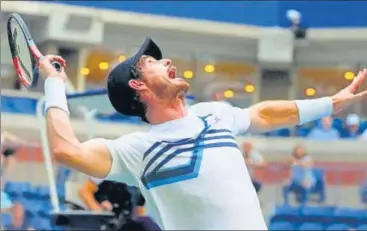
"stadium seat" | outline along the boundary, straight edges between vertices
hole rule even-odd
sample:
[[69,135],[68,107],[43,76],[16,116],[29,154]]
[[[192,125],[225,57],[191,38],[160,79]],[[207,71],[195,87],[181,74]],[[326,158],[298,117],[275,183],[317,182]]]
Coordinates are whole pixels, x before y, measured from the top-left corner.
[[349,226],[344,224],[333,224],[329,226],[326,229],[326,231],[338,231],[349,230]]
[[272,224],[271,223],[270,230],[289,230],[287,231],[295,230],[295,228],[293,224],[289,222],[276,222]]
[[30,98],[18,97],[2,96],[1,99],[1,106],[2,112],[13,113],[29,114],[33,115],[36,113],[36,109],[37,101],[38,100]]
[[302,215],[307,216],[311,216],[309,215],[316,216],[333,216],[335,207],[326,207],[308,206],[304,206],[306,207],[302,207],[301,212]]
[[32,200],[36,198],[37,194],[36,188],[34,187],[30,187],[29,190],[24,193],[24,195],[25,199],[30,200]]
[[40,200],[49,200],[50,196],[49,186],[45,186],[41,185],[43,186],[37,186],[36,188],[37,198]]
[[343,130],[344,128],[344,121],[342,119],[338,118],[334,118],[333,121],[333,128],[334,128],[339,131],[340,134]]
[[39,217],[35,223],[33,224],[33,228],[35,228],[37,230],[51,230],[51,222],[49,218],[43,218]]
[[329,207],[304,206],[301,210],[302,221],[305,222],[316,222],[326,224],[332,222],[332,218],[334,213],[334,207]]
[[300,230],[323,230],[323,226],[319,223],[304,223],[297,229]]
[[340,223],[340,222],[346,224],[356,226],[361,224],[367,220],[367,212],[365,209],[361,209],[341,208],[337,208],[335,211],[334,215],[334,219]]
[[281,129],[265,133],[264,134],[265,136],[272,137],[289,137],[291,134],[290,130],[286,128],[287,129]]
[[292,222],[298,222],[298,221],[300,214],[300,210],[298,207],[294,207],[287,205],[283,205],[281,206],[277,206],[275,210],[275,214],[271,219],[271,223],[276,222],[281,222],[285,221]]
[[9,181],[5,183],[4,191],[9,195],[11,199],[15,200],[19,200],[22,197],[29,191],[31,187],[29,182],[13,182]]
[[294,207],[286,205],[281,205],[283,206],[277,206],[276,209],[276,214],[279,215],[298,215],[300,214],[300,210],[299,207]]
[[9,214],[2,213],[1,216],[1,226],[3,227],[7,227],[11,225],[12,221],[11,215]]
[[363,224],[365,225],[362,225],[356,228],[358,229],[355,230],[360,231],[367,231],[367,224]]

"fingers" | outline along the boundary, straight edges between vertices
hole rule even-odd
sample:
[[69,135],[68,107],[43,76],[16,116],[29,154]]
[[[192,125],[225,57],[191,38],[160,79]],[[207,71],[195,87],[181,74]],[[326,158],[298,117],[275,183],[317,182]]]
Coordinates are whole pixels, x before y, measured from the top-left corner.
[[44,65],[51,65],[51,63],[57,61],[55,62],[59,62],[62,66],[63,67],[65,68],[66,66],[66,62],[61,56],[53,55],[46,55],[48,56],[44,56],[40,58],[39,62],[40,66],[41,64]]
[[364,91],[363,91],[355,95],[357,98],[361,99],[361,98],[365,100],[367,100],[367,90],[366,90]]
[[350,83],[349,89],[350,89],[352,93],[355,93],[362,84],[363,82],[367,80],[367,69],[364,69],[358,73],[357,78],[356,76],[351,84]]

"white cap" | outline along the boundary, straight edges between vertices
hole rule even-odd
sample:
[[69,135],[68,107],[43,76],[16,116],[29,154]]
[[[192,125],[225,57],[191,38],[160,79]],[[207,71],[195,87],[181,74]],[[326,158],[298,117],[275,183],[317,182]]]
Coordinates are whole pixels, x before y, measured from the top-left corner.
[[288,19],[292,21],[299,21],[301,17],[301,13],[298,11],[294,9],[289,9],[291,10],[288,10],[286,14]]
[[347,126],[358,125],[360,124],[360,117],[356,114],[349,114],[346,119],[346,122]]

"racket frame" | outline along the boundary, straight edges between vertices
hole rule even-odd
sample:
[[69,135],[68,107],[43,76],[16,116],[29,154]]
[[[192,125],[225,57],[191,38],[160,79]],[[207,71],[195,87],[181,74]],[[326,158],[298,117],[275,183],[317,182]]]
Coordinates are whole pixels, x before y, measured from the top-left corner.
[[[38,66],[33,67],[33,75],[30,81],[24,77],[24,71],[20,65],[20,60],[15,45],[16,41],[13,40],[12,28],[11,24],[13,19],[18,23],[21,30],[24,36],[29,50],[34,59],[38,62],[43,55],[42,54],[36,45],[30,33],[26,24],[20,15],[16,13],[11,13],[8,20],[7,25],[7,29],[9,45],[12,56],[12,59],[15,71],[21,84],[26,87],[33,87],[37,85],[38,80],[39,76],[38,71]],[[57,62],[53,62],[52,65],[60,72],[61,65]]]

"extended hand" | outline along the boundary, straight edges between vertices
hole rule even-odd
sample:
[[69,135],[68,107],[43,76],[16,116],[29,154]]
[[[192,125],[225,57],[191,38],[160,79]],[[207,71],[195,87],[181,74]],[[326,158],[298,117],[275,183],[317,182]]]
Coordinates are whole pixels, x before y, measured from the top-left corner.
[[345,109],[351,105],[356,103],[363,102],[367,103],[367,90],[363,90],[362,92],[358,93],[356,93],[359,87],[363,86],[363,84],[366,85],[367,75],[367,69],[363,69],[363,70],[359,72],[350,85],[331,97],[333,101],[333,113],[336,114],[340,112]]
[[[65,60],[60,56],[52,55],[46,55],[48,56],[43,56],[39,61],[38,66],[40,74],[43,78],[53,77],[60,78],[64,80],[66,80],[66,75],[64,71],[66,64]],[[53,62],[56,61],[60,63],[62,67],[60,71],[59,73],[51,64]]]

